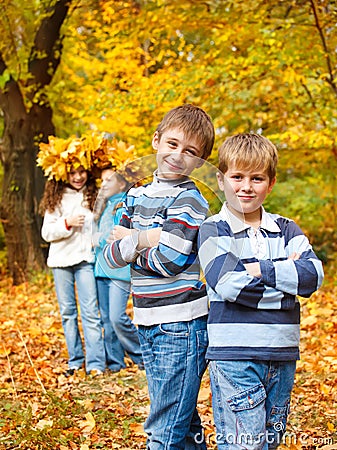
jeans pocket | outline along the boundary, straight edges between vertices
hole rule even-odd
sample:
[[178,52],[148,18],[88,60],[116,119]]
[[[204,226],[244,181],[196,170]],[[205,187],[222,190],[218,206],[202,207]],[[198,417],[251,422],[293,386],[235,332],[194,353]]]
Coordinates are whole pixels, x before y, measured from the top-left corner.
[[265,406],[266,392],[262,384],[259,384],[251,388],[240,392],[232,396],[227,399],[228,406],[235,415],[236,419],[236,423],[242,439],[246,440],[246,443],[253,443],[257,444],[263,442],[265,418]]
[[182,336],[188,336],[190,331],[187,323],[185,322],[174,322],[172,323],[165,323],[160,325],[159,328],[162,333],[166,335],[177,336],[177,337]]
[[207,362],[205,357],[208,344],[208,337],[207,330],[199,330],[196,332],[197,346],[197,357],[198,371],[198,375],[201,379],[205,371],[207,366]]

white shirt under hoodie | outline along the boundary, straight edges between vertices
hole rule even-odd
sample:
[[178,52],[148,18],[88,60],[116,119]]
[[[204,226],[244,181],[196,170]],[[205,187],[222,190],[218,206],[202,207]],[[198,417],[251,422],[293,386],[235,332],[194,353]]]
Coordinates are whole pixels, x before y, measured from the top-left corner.
[[[66,267],[75,265],[84,262],[94,263],[94,255],[91,238],[92,228],[93,214],[87,207],[83,206],[84,202],[84,193],[86,188],[85,187],[78,191],[70,188],[66,188],[63,194],[60,206],[55,209],[53,213],[46,212],[44,218],[41,234],[43,239],[50,244],[47,262],[48,267]],[[78,214],[85,214],[85,222],[83,227],[73,227],[68,231],[65,224],[65,219]]]

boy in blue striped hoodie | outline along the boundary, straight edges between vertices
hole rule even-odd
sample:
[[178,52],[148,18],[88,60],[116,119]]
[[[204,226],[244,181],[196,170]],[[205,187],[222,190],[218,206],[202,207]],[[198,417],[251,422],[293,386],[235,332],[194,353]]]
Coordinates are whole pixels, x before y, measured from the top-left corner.
[[[134,320],[137,324],[145,367],[151,404],[149,416],[143,427],[148,435],[147,450],[206,449],[201,424],[196,407],[201,378],[206,368],[207,324],[208,302],[205,285],[200,279],[200,268],[197,258],[197,236],[199,227],[207,215],[208,204],[189,176],[194,169],[201,166],[211,153],[214,141],[214,128],[210,118],[202,109],[188,104],[174,108],[165,115],[153,136],[152,145],[156,152],[157,168],[150,184],[130,190],[126,198],[121,224],[113,229],[114,242],[105,248],[105,257],[111,268],[131,264],[132,290],[134,309]],[[148,245],[149,230],[160,230],[159,245]]]
[[213,399],[213,408],[218,449],[276,449],[285,430],[296,366],[296,361],[299,357],[300,305],[296,295],[308,297],[321,286],[323,278],[323,269],[308,240],[299,227],[291,220],[276,214],[267,213],[262,206],[266,196],[271,192],[276,180],[277,151],[275,146],[263,136],[250,133],[236,135],[226,139],[219,150],[219,170],[217,174],[219,187],[225,193],[226,201],[219,213],[209,218],[201,225],[199,235],[199,258],[206,279],[210,305],[208,324],[209,347],[205,358],[210,361],[209,366]]

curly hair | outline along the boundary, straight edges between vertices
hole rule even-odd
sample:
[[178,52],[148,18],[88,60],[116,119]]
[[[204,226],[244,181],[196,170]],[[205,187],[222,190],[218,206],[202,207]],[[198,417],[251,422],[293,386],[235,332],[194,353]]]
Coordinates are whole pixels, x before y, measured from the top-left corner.
[[[50,213],[54,212],[57,207],[60,206],[64,191],[68,184],[60,180],[58,181],[53,179],[47,181],[42,199],[39,206],[39,213],[43,216],[47,210]],[[84,193],[84,201],[88,208],[93,211],[97,195],[98,190],[95,179],[92,174],[88,172],[88,178],[86,184],[86,189]]]

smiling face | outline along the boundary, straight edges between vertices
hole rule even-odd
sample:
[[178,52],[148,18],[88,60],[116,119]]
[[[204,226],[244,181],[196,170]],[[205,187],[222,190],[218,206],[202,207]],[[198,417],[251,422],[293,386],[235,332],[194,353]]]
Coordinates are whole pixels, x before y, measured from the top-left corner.
[[126,182],[122,180],[122,178],[112,169],[106,169],[102,171],[101,177],[102,181],[101,190],[105,198],[108,198],[119,193],[123,191],[126,185]]
[[68,174],[68,183],[72,188],[76,190],[80,190],[86,183],[88,179],[88,174],[86,170],[81,166],[76,169],[72,168]]
[[201,167],[204,162],[202,158],[203,154],[203,151],[196,138],[191,137],[187,137],[183,131],[177,128],[173,128],[165,131],[160,138],[158,132],[155,133],[152,142],[153,147],[157,152],[158,177],[170,180],[178,179],[190,175],[193,170],[198,167]]
[[257,225],[261,218],[261,207],[266,197],[271,191],[277,178],[270,179],[266,170],[258,170],[246,169],[230,164],[224,175],[220,173],[217,174],[219,187],[225,194],[229,210],[235,215],[242,219],[242,214],[246,223]]

